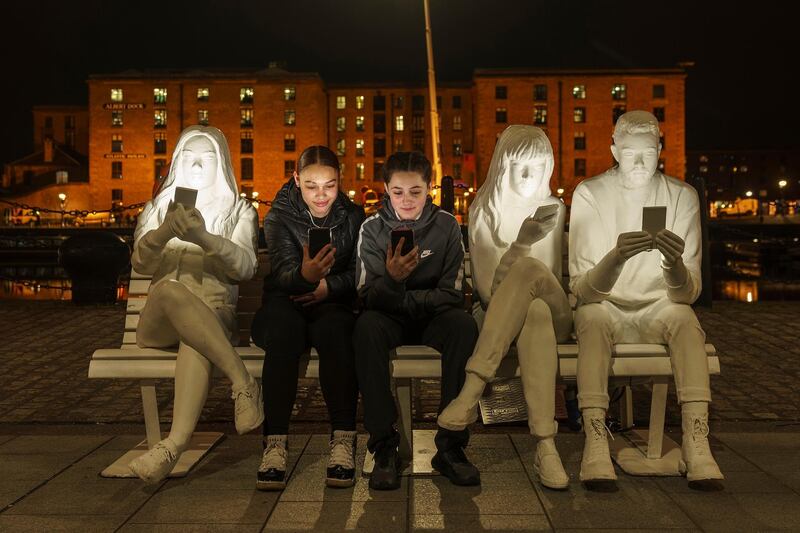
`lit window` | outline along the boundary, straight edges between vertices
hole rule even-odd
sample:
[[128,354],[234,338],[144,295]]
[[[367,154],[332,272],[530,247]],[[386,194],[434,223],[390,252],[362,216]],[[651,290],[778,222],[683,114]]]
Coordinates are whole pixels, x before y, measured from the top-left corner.
[[452,127],[453,131],[461,131],[462,129],[462,125],[461,116],[456,114],[453,118]]
[[742,165],[740,168],[740,172],[745,173],[749,172],[747,171],[749,170],[747,165]]
[[111,111],[111,123],[112,127],[123,127],[123,111]]
[[626,84],[619,83],[621,84],[614,84],[611,90],[612,100],[625,100],[627,96],[626,89]]
[[197,101],[203,102],[207,102],[209,100],[210,92],[208,87],[202,87],[197,89]]
[[359,156],[363,156],[364,154],[364,148],[365,142],[364,144],[364,139],[356,139],[356,155]]
[[284,109],[284,125],[292,126],[296,124],[296,113],[294,109]]
[[495,114],[496,123],[506,123],[507,121],[507,112],[506,108],[496,108],[496,116]]
[[287,133],[284,137],[284,151],[292,152],[296,150],[296,142],[294,133]]
[[534,86],[534,100],[539,101],[547,101],[547,85],[543,84],[538,84]]
[[539,125],[547,125],[547,106],[543,105],[536,105],[534,109],[534,124]]
[[572,91],[572,92],[574,99],[586,99],[586,86],[584,85],[574,85]]
[[344,132],[346,129],[346,117],[342,116],[338,116],[336,120],[336,131],[339,132]]
[[584,132],[574,132],[574,150],[586,150],[586,138]]
[[356,116],[355,119],[355,127],[356,131],[360,132],[364,131],[365,127],[365,123],[364,116]]
[[112,134],[111,149],[112,152],[123,152],[123,143],[121,134]]
[[198,124],[205,126],[207,126],[209,122],[209,114],[208,110],[204,109],[200,109],[199,111],[198,109]]
[[586,111],[584,107],[575,107],[573,114],[573,119],[575,123],[586,123]]
[[454,139],[453,142],[453,155],[456,156],[461,156],[462,154],[462,146],[461,139]]
[[154,111],[154,128],[165,128],[167,125],[167,111],[163,109],[159,109]]
[[122,102],[123,100],[123,89],[119,88],[112,88],[110,91],[111,101],[114,102]]
[[395,117],[395,131],[400,132],[404,131],[404,117],[403,115],[399,115]]
[[356,107],[356,109],[363,109],[365,105],[365,97],[362,95],[355,97]]
[[699,159],[699,161],[703,163],[707,163],[709,160],[708,156],[704,155],[701,155]]
[[507,99],[507,87],[505,86],[496,86],[495,89],[495,98],[498,99]]
[[240,103],[245,104],[249,104],[253,103],[254,95],[254,89],[251,87],[241,87],[240,90]]
[[706,165],[702,165],[699,167],[699,171],[702,173],[707,173],[708,171],[708,166]]
[[167,147],[166,132],[154,132],[154,154],[167,154]]
[[339,109],[345,109],[346,107],[346,97],[344,96],[337,96],[336,99],[336,108]]
[[336,143],[337,153],[338,156],[344,156],[346,152],[346,143],[345,139],[338,139]]
[[356,163],[356,180],[364,180],[365,178],[365,164],[363,163]]
[[294,173],[296,168],[296,164],[295,160],[285,160],[284,163],[284,172],[285,178],[287,178],[291,177]]
[[245,181],[251,181],[253,178],[253,158],[241,158],[241,172],[240,176],[241,180]]
[[123,179],[122,161],[113,161],[111,164],[111,179]]
[[153,92],[154,94],[154,104],[159,105],[165,105],[167,100],[167,88],[154,88]]
[[586,160],[582,158],[574,159],[574,175],[577,177],[586,177]]
[[289,87],[284,87],[284,100],[287,101],[294,101],[296,97],[296,88],[293,86],[287,86]]
[[240,126],[248,128],[253,126],[253,110],[248,108],[244,109],[240,109]]
[[626,106],[624,105],[615,105],[612,110],[612,124],[616,124],[617,120],[626,112]]
[[653,109],[653,114],[657,119],[660,123],[665,121],[665,108],[663,107],[656,107],[654,108]]
[[253,153],[253,131],[242,131],[240,134],[240,152],[244,154]]
[[340,162],[339,167],[339,174],[342,179],[345,175],[345,173],[346,167],[344,162]]
[[665,98],[665,85],[663,84],[654,84],[653,87],[653,98]]

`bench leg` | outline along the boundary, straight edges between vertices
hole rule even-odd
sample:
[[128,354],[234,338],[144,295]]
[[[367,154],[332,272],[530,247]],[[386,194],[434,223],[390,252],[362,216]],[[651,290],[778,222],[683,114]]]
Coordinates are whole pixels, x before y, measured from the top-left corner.
[[620,421],[623,429],[628,429],[634,427],[633,414],[632,391],[631,386],[626,385],[619,405],[620,409]]
[[652,387],[653,389],[652,395],[650,417],[647,456],[650,459],[657,459],[661,457],[664,432],[665,415],[668,385],[666,378],[658,378],[654,380]]
[[411,460],[413,456],[413,432],[412,409],[412,386],[411,379],[407,378],[399,378],[395,380],[396,398],[399,409],[399,419],[398,421],[400,437],[399,450],[400,457],[406,460]]
[[153,381],[148,381],[141,384],[141,392],[148,449],[152,449],[161,439],[161,434],[155,385]]

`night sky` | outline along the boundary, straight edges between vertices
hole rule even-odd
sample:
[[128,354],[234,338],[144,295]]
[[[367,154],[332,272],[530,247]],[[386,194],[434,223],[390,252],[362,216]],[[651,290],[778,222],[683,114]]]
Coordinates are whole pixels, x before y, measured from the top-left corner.
[[[227,0],[164,1],[57,1],[16,2],[3,5],[0,46],[2,56],[4,119],[0,134],[0,163],[28,154],[32,146],[31,106],[39,104],[87,104],[87,75],[134,69],[173,67],[265,67],[270,60],[285,61],[289,71],[318,71],[327,82],[426,81],[423,0],[288,0],[275,2]],[[741,9],[732,2],[618,2],[507,0],[430,0],[437,80],[470,80],[473,68],[492,67],[601,68],[638,67],[673,67],[680,61],[695,61],[687,80],[687,148],[800,148],[796,76],[800,41],[797,20],[787,15],[787,3],[758,2]]]

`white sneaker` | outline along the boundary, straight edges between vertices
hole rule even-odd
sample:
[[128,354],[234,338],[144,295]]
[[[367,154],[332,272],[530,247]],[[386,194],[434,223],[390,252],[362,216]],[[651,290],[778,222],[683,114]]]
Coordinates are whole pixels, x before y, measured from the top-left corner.
[[288,458],[287,445],[288,437],[285,435],[270,435],[265,438],[265,446],[262,455],[262,460],[257,473],[257,482],[256,486],[258,490],[281,490],[285,488],[286,484],[287,458]]
[[157,443],[152,449],[133,460],[128,465],[131,470],[147,484],[154,484],[164,480],[172,470],[177,462],[180,455],[178,448],[172,440],[168,438]]
[[552,489],[560,490],[568,488],[569,484],[569,477],[565,471],[558,452],[553,438],[546,438],[540,440],[537,446],[534,461],[534,470],[543,486]]
[[580,471],[580,481],[616,480],[617,478],[610,456],[608,441],[609,433],[605,425],[605,410],[594,408],[583,410],[584,431],[586,436]]
[[356,431],[334,430],[330,445],[330,453],[329,460],[326,472],[326,485],[333,487],[349,487],[353,485],[355,481],[355,463],[356,443],[357,435]]
[[703,404],[687,408],[682,409],[682,428],[683,432],[681,452],[682,458],[679,467],[681,473],[686,475],[688,482],[707,480],[720,480],[725,479],[712,454],[708,440],[709,430],[708,421],[707,404],[703,402],[690,402],[694,404]]
[[245,386],[238,390],[233,389],[231,398],[235,400],[235,426],[238,434],[242,435],[260,426],[264,419],[264,413],[261,389],[257,381],[252,376],[248,375],[249,381]]

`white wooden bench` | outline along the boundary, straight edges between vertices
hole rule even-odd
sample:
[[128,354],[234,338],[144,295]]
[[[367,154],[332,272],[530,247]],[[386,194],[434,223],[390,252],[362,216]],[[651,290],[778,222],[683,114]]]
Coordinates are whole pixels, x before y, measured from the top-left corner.
[[[660,344],[626,344],[614,346],[609,384],[626,388],[620,405],[622,425],[626,427],[633,427],[633,417],[631,385],[635,383],[652,382],[652,395],[649,430],[634,430],[626,434],[626,439],[617,438],[612,443],[614,458],[627,473],[642,475],[678,475],[679,445],[663,435],[668,385],[672,372],[668,349]],[[145,303],[150,284],[150,278],[132,271],[122,347],[114,349],[100,349],[93,353],[89,368],[89,378],[140,380],[147,439],[102,472],[103,477],[133,477],[126,465],[137,455],[143,453],[162,438],[155,389],[155,379],[174,379],[177,349],[141,349],[136,344],[136,329],[140,312]],[[412,430],[412,380],[422,378],[441,378],[440,352],[426,346],[400,346],[393,352],[391,365],[398,410],[398,429],[401,435],[400,455],[411,463],[411,472],[423,474],[431,472],[430,459],[435,451],[432,430]],[[237,310],[241,339],[249,339],[249,326],[260,303],[264,261],[262,256],[260,271],[252,281],[241,284]],[[219,433],[196,432],[189,450],[183,454],[170,477],[184,476],[223,435]],[[559,380],[563,383],[575,382],[577,366],[577,344],[562,344],[558,346]],[[264,351],[246,341],[236,348],[249,372],[257,378],[261,377]],[[520,371],[513,348],[499,367],[497,377],[518,376]],[[305,368],[300,373],[308,378],[318,378],[318,362],[314,350],[303,362]],[[720,374],[719,361],[713,346],[708,343],[706,347],[710,374]],[[363,471],[369,473],[372,466],[369,453]],[[471,277],[468,257],[465,262],[466,278]]]

